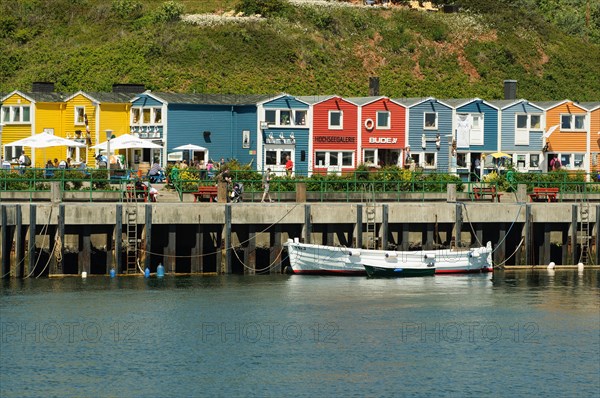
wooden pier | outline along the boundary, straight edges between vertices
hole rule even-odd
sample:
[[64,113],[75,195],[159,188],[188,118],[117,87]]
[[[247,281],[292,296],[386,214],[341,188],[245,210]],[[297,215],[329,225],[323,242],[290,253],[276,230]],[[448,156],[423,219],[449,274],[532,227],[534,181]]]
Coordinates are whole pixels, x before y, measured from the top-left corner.
[[[544,265],[552,261],[559,265],[574,265],[583,260],[586,265],[600,265],[599,239],[600,203],[580,203],[518,203],[440,202],[381,203],[319,203],[292,202],[267,204],[255,203],[133,203],[0,203],[0,269],[2,277],[26,278],[35,276],[76,275],[81,273],[107,275],[113,267],[119,274],[138,273],[147,268],[153,273],[160,262],[168,273],[196,274],[211,273],[238,274],[281,273],[288,263],[285,242],[289,239],[298,238],[305,242],[352,247],[376,246],[382,248],[405,250],[415,248],[434,249],[453,245],[476,246],[491,241],[494,247],[493,260],[496,266]],[[135,264],[129,264],[128,249],[136,244]]]

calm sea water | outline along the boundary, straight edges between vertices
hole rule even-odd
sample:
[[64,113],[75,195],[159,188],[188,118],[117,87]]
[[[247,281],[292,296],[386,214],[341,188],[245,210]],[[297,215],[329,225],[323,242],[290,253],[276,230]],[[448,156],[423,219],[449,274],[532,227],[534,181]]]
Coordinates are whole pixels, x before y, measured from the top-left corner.
[[369,279],[360,277],[254,276],[168,277],[162,280],[124,277],[112,280],[104,277],[4,281],[0,293],[0,397],[183,397],[302,396],[313,397],[416,396],[439,397],[527,396],[600,397],[600,271],[589,270],[580,275],[575,271],[558,271],[552,276],[544,272],[500,272],[493,275],[445,276],[405,279]]

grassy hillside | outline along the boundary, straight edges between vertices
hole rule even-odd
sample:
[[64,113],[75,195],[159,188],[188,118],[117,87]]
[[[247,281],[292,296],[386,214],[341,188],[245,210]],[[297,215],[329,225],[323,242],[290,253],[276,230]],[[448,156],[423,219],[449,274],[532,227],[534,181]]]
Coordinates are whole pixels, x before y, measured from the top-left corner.
[[[413,97],[417,96],[502,98],[504,79],[518,79],[518,96],[532,100],[569,99],[587,101],[600,99],[600,49],[594,28],[600,17],[593,14],[592,27],[584,31],[567,32],[564,20],[557,21],[545,16],[555,14],[536,4],[548,5],[552,1],[462,0],[463,11],[456,14],[428,13],[397,6],[387,8],[309,5],[277,0],[183,0],[176,2],[129,0],[3,0],[0,4],[0,93],[16,89],[29,90],[33,81],[53,81],[58,91],[110,91],[112,83],[143,83],[154,91],[226,93],[264,93],[287,92],[295,95],[336,94],[347,96],[368,95],[368,76],[380,76],[380,94],[395,97]],[[209,13],[220,15],[235,8],[248,11],[258,6],[266,17],[226,23],[205,18],[198,24],[182,21],[178,16]]]

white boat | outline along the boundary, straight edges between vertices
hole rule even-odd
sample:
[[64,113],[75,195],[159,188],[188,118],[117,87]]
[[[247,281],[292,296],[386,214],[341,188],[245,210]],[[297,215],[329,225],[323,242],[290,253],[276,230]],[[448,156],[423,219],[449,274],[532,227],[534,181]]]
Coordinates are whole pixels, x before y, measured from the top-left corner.
[[419,264],[428,258],[435,258],[436,273],[475,273],[492,271],[491,255],[492,249],[490,241],[486,246],[474,249],[456,250],[450,249],[419,251],[394,251],[350,248],[300,243],[297,238],[288,240],[286,244],[292,270],[298,274],[326,274],[349,275],[365,275],[364,263],[375,264],[379,261],[389,261],[393,259],[399,265]]

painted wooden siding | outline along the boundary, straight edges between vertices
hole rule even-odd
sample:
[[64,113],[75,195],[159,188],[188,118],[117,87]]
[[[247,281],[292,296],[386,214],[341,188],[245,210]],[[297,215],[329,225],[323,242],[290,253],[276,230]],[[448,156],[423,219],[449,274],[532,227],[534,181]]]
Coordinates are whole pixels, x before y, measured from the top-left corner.
[[[257,164],[257,155],[249,153],[252,151],[256,152],[257,146],[256,137],[257,115],[257,110],[256,106],[244,106],[242,107],[234,107],[233,120],[233,124],[231,133],[234,137],[233,142],[233,156],[242,164],[248,164],[252,161],[253,168],[256,168]],[[243,148],[243,133],[244,129],[250,131],[250,148]]]
[[[358,140],[357,122],[358,116],[358,107],[354,104],[348,102],[337,96],[326,101],[316,104],[313,108],[313,152],[322,151],[350,151],[354,152],[354,168],[343,168],[342,171],[348,171],[352,170],[357,166]],[[329,110],[338,110],[342,111],[342,129],[329,129]],[[341,141],[327,141],[323,142],[319,141],[319,137],[333,137],[340,138]],[[314,170],[314,163],[309,166],[315,171],[327,172],[325,168]],[[313,153],[313,162],[315,154]]]
[[[63,114],[64,120],[64,129],[61,133],[63,138],[68,135],[73,136],[76,130],[81,130],[85,135],[85,124],[75,124],[75,106],[85,106],[85,114],[87,114],[92,144],[95,145],[106,140],[105,139],[104,131],[97,138],[96,133],[96,108],[94,105],[88,98],[81,94],[79,94],[67,101],[66,101]],[[95,155],[94,149],[87,150],[86,163],[91,166],[95,164],[94,154]],[[59,148],[62,152],[62,156],[57,156],[58,160],[66,158],[66,148]]]
[[[34,108],[35,104],[32,104],[29,100],[16,93],[6,99],[2,104],[3,106],[20,105],[30,105],[30,112],[31,122],[24,124],[7,124],[3,125],[2,138],[2,145],[4,145],[32,135],[32,125],[34,118]],[[23,148],[26,154],[33,158],[30,148]],[[4,156],[4,146],[2,149],[2,156]]]
[[291,96],[284,96],[265,103],[264,102],[263,107],[267,109],[307,109],[310,107],[303,102],[299,101]]
[[546,113],[546,123],[547,129],[558,124],[558,127],[550,136],[547,141],[549,145],[549,151],[552,152],[576,153],[586,152],[587,138],[587,132],[581,132],[561,131],[560,124],[560,114],[587,114],[587,111],[579,107],[572,102],[567,102],[565,103],[550,109]]
[[[40,133],[46,128],[50,128],[54,129],[54,134],[58,136],[65,137],[64,130],[64,122],[63,113],[64,103],[36,103],[35,120],[35,134]],[[46,160],[55,158],[60,159],[66,159],[66,147],[51,147],[44,149],[39,149],[35,150],[35,160],[32,156],[32,160],[36,167],[44,167]]]
[[516,114],[538,114],[543,116],[543,111],[526,102],[519,102],[518,104],[502,110],[501,131],[501,151],[506,152],[520,152],[541,151],[543,140],[543,130],[544,126],[542,123],[541,130],[530,130],[529,141],[529,145],[515,145],[516,118]]
[[597,165],[593,166],[593,162],[590,157],[590,170],[595,171],[600,171],[600,109],[596,109],[590,113],[590,147],[591,157],[595,154],[596,158],[596,164]]
[[470,151],[493,152],[498,151],[498,111],[494,108],[480,101],[475,101],[456,109],[458,113],[479,113],[484,114],[484,145],[472,145],[468,148]]
[[130,132],[130,113],[128,104],[100,104],[100,124],[99,129],[101,142],[105,141],[105,131],[108,129],[113,130],[115,135],[118,136]]
[[[168,139],[167,146],[168,152],[173,152],[173,148],[181,145],[190,144],[194,144],[206,147],[209,151],[209,158],[216,162],[223,158],[228,159],[234,157],[234,149],[233,134],[231,133],[232,125],[231,107],[201,105],[179,104],[171,104],[168,108],[167,124],[168,132]],[[210,131],[210,136],[205,137],[203,131]]]
[[[405,122],[406,112],[406,108],[397,104],[386,98],[384,98],[366,105],[362,107],[362,114],[360,127],[362,131],[361,144],[362,148],[401,149],[405,146],[405,133],[406,126]],[[376,115],[377,111],[390,111],[390,129],[377,129],[376,124]],[[396,140],[394,144],[369,143],[371,137],[378,138],[388,137]],[[371,118],[374,122],[374,128],[370,130],[365,129],[364,121]],[[358,162],[359,164],[363,161],[359,158]],[[358,157],[362,156],[361,152]]]
[[151,97],[144,94],[141,94],[136,100],[132,102],[132,106],[141,107],[156,107],[161,106],[164,104],[163,103]]
[[[412,153],[425,152],[437,152],[437,171],[444,172],[448,171],[449,152],[447,135],[452,135],[452,109],[434,100],[428,100],[413,107],[409,108],[408,142]],[[424,112],[437,112],[438,116],[438,130],[432,130],[424,129]],[[426,140],[434,140],[439,132],[441,141],[440,150],[436,149],[435,142],[426,142],[426,149],[422,149],[422,136],[425,132]]]

